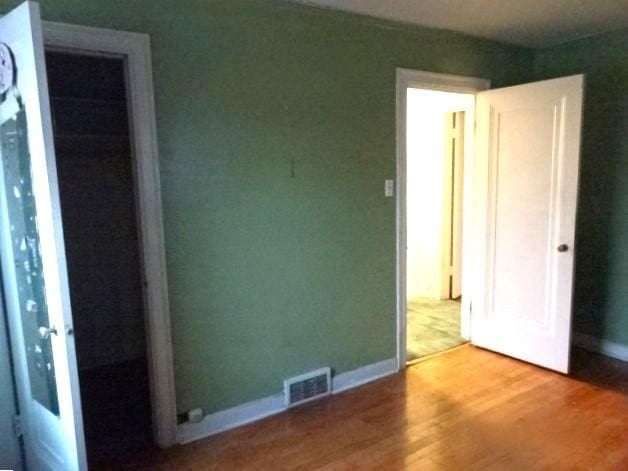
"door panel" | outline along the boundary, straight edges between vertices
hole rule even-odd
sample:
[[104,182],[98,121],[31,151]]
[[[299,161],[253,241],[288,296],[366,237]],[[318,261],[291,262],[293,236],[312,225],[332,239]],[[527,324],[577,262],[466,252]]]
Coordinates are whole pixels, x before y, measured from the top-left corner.
[[14,386],[10,361],[10,352],[8,347],[4,307],[2,296],[0,291],[0,438],[0,469],[9,469],[18,471],[22,469],[18,439],[13,428],[13,421],[16,414],[16,408]]
[[24,107],[0,125],[0,144],[2,148],[2,168],[0,172],[0,186],[4,191],[2,197],[6,220],[10,221],[11,245],[6,247],[6,258],[13,261],[12,270],[7,270],[7,282],[15,286],[15,291],[8,290],[9,300],[19,306],[23,340],[26,348],[26,360],[28,377],[32,398],[54,415],[59,416],[59,404],[55,376],[55,364],[52,352],[52,336],[40,335],[40,330],[50,329],[51,326],[45,294],[45,279],[42,268],[41,254],[39,249],[41,245],[37,225],[37,213],[30,170],[31,162],[28,150],[28,132]]
[[[487,229],[478,233],[476,251],[481,275],[474,290],[473,303],[472,341],[477,345],[552,369],[566,373],[569,367],[575,228],[583,82],[582,75],[478,93],[477,97],[476,174],[477,188],[486,188],[486,193],[476,195],[476,212],[479,216],[478,226]],[[566,245],[567,251],[558,251],[561,245]]]
[[85,455],[76,364],[56,176],[56,171],[39,12],[37,4],[25,3],[0,19],[0,40],[6,47],[0,50],[0,65],[5,65],[2,76],[6,81],[0,111],[0,260],[2,267],[2,286],[5,298],[20,410],[23,425],[26,466],[31,469],[72,470],[85,468]]

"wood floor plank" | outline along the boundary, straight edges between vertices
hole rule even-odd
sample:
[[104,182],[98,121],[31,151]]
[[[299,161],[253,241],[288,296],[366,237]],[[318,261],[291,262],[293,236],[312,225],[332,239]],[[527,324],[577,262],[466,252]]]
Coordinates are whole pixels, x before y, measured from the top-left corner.
[[102,465],[101,469],[194,470],[371,470],[403,469],[436,470],[593,470],[628,470],[628,364],[580,351],[574,354],[574,375],[568,377],[471,346],[465,346],[413,365],[404,372],[324,400],[195,443],[166,450],[151,450],[131,456],[118,457]]

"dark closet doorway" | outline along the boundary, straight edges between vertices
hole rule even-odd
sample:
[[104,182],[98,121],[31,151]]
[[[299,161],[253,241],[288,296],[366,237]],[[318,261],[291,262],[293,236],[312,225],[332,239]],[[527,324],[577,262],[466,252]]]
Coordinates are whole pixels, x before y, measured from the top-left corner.
[[91,467],[97,467],[99,462],[145,446],[151,442],[151,422],[140,252],[133,161],[125,82],[125,67],[122,59],[47,51],[46,57],[64,233],[76,343],[88,460]]

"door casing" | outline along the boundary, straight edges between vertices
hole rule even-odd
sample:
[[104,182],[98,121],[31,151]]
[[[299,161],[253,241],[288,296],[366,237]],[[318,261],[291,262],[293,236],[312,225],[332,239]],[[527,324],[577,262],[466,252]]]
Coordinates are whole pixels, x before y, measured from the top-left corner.
[[[396,108],[397,112],[396,149],[396,177],[397,181],[396,204],[396,272],[397,295],[396,310],[397,344],[397,368],[400,372],[406,367],[407,303],[407,270],[406,263],[407,235],[407,204],[406,200],[407,184],[407,153],[406,142],[407,108],[407,88],[413,88],[458,93],[473,94],[490,88],[490,81],[486,79],[421,71],[401,68],[397,68],[396,81]],[[471,251],[463,251],[461,323],[461,335],[468,339],[470,335],[470,322],[471,310],[469,293],[465,294],[472,275],[471,266],[467,261]],[[472,219],[472,205],[465,204],[463,226],[463,245],[470,246]],[[471,201],[472,189],[471,179],[465,178],[464,189],[465,201]],[[464,158],[464,169],[473,169],[473,152],[466,152]],[[474,117],[469,115],[468,120],[473,123]],[[467,136],[473,132],[472,128],[467,130]]]
[[154,102],[149,35],[43,21],[44,46],[48,50],[91,56],[109,56],[123,59],[125,66],[130,129],[139,234],[147,344],[153,436],[156,444],[162,448],[176,444],[177,425],[171,329],[165,259],[165,253]]

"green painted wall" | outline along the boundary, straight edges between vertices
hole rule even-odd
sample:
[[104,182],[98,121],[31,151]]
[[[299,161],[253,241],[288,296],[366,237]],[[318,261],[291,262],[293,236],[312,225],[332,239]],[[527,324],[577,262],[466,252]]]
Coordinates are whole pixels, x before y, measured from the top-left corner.
[[[395,201],[383,196],[384,179],[395,176],[395,67],[403,67],[491,78],[495,86],[514,83],[533,66],[530,51],[455,34],[303,7],[272,0],[215,0],[179,1],[155,0],[42,0],[43,19],[149,33],[152,43],[174,345],[178,411],[199,407],[211,412],[281,391],[282,379],[328,364],[338,373],[395,356]],[[0,0],[4,12],[19,1]]]
[[581,185],[577,233],[577,260],[575,294],[575,327],[577,331],[622,344],[628,345],[628,30],[572,42],[562,46],[538,51],[535,55],[535,79],[542,79],[580,73],[586,73],[586,88],[581,165]]

